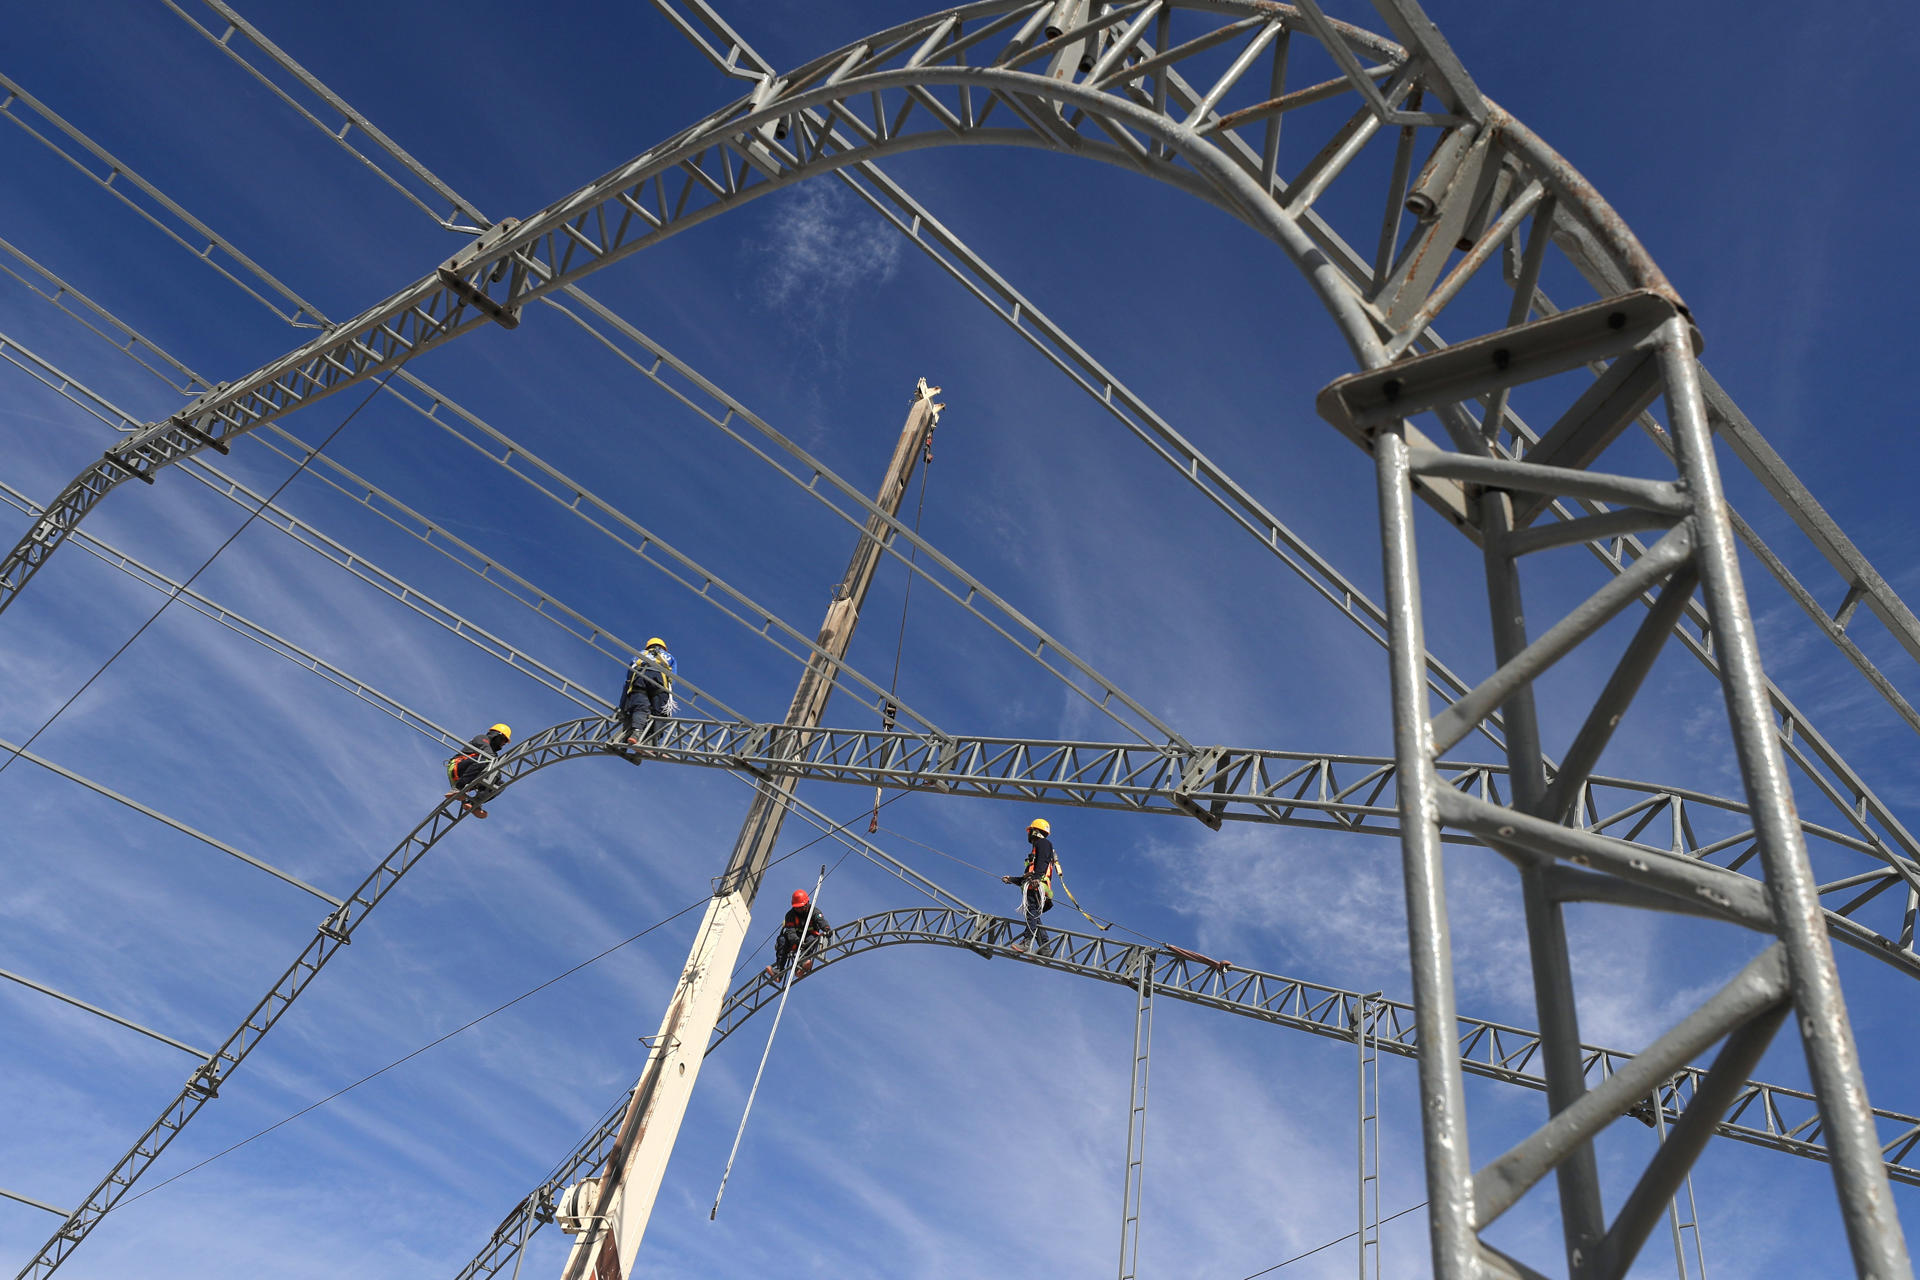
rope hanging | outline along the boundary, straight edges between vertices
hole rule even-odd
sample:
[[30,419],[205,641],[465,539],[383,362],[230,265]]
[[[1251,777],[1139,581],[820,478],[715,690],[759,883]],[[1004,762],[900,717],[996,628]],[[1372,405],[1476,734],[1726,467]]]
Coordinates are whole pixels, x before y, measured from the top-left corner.
[[[882,709],[882,731],[892,731],[897,709],[893,699],[896,693],[904,645],[904,637],[912,591],[917,575],[918,535],[920,531],[933,455],[932,444],[933,434],[938,425],[937,418],[928,425],[922,444],[922,465],[920,486],[913,528],[916,540],[910,549],[908,578],[904,592],[896,643],[896,652],[888,689],[888,697]],[[873,809],[868,829],[868,834],[876,834],[879,828],[878,814],[882,804],[883,788],[876,786]]]

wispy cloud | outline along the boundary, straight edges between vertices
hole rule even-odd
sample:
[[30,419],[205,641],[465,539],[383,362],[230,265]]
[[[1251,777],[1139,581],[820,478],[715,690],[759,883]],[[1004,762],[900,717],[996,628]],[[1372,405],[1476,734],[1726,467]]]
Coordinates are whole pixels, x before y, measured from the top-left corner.
[[748,255],[759,276],[759,305],[779,315],[794,331],[808,333],[822,355],[843,356],[849,327],[848,308],[861,304],[893,278],[904,245],[899,236],[861,203],[831,182],[812,182],[774,197],[773,213],[765,222],[765,240],[752,246]]

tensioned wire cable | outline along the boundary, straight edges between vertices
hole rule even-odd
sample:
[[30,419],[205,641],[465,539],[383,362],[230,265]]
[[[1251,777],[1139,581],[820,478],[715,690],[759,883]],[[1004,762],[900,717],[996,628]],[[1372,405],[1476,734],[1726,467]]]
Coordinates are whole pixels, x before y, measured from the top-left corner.
[[361,1086],[607,957],[700,907],[709,900],[710,895],[704,895],[683,908],[486,1012],[447,1032],[431,1041],[292,1113],[241,1140],[128,1198],[125,1203],[129,1204],[241,1148]]
[[295,479],[306,471],[310,462],[346,428],[412,357],[410,350],[380,378],[364,397],[299,465],[278,484],[184,581],[174,588],[146,620],[21,744],[7,753],[6,759],[0,762],[1,774],[30,747],[70,707],[215,561]]
[[[918,572],[917,558],[919,549],[917,541],[911,548],[896,643],[896,650],[888,687],[887,699],[883,708],[883,730],[890,730],[894,727],[895,704],[911,595]],[[930,424],[924,437],[915,446],[923,451],[919,490],[913,527],[916,539],[920,532],[932,460],[932,433],[935,427]],[[879,811],[882,806],[882,788],[876,786],[874,803],[868,830],[869,834],[877,833]]]
[[[690,904],[438,1037],[154,1185],[127,1198],[129,1204],[241,1148],[377,1078],[604,959],[703,906],[712,896],[704,895]],[[767,871],[837,833],[866,812],[826,830],[820,836],[769,862]],[[856,848],[851,844],[829,871],[829,878]]]
[[[1251,1274],[1241,1280],[1256,1280],[1273,1272],[1358,1236],[1361,1232],[1357,1229],[1344,1235],[1289,1258],[1265,1269]],[[1380,1220],[1377,1225],[1383,1225],[1426,1206],[1428,1201],[1424,1201]]]

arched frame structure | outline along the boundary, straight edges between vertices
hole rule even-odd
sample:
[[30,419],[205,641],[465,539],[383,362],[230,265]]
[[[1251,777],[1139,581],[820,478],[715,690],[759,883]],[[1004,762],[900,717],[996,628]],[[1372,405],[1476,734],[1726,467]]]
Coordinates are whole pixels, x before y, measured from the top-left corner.
[[[1198,818],[1209,822],[1248,821],[1387,837],[1397,836],[1397,807],[1381,797],[1393,784],[1392,760],[1211,748],[1185,759],[1127,745],[979,740],[936,741],[901,732],[856,732],[671,720],[644,754],[649,761],[725,769],[764,779],[778,774],[809,780]],[[48,1275],[82,1242],[238,1069],[383,900],[464,819],[457,801],[439,805],[401,839],[321,923],[303,950],[64,1222],[23,1275]],[[887,913],[845,926],[825,958],[828,962],[898,942],[927,942],[989,951],[1005,942],[1005,924],[843,831],[879,865],[946,905]],[[1255,971],[1200,973],[1169,953],[1156,956],[1156,981],[1173,996],[1310,1030],[1324,1028],[1327,989]],[[1627,843],[1643,857],[1660,857],[1659,843],[1634,843],[1655,816],[1671,815],[1671,832],[1691,831],[1705,809],[1742,824],[1749,816],[1733,801],[1596,776],[1590,790],[1612,795],[1612,805],[1587,809],[1590,832],[1628,824]],[[1803,1136],[1816,1100],[1808,1093],[1750,1082],[1744,1091],[1717,1105],[1716,1133],[1825,1160],[1826,1146]],[[548,766],[616,755],[608,719],[566,721],[525,737],[501,758],[493,780],[502,792]],[[1522,1070],[1542,1049],[1539,1033],[1462,1017],[1463,1070],[1539,1089],[1545,1080]],[[1126,957],[1138,948],[1056,929],[1065,942],[1062,957],[1024,960],[1127,984]],[[1920,1119],[1876,1110],[1876,1131],[1892,1175],[1920,1186],[1920,1171],[1900,1164],[1920,1136]],[[1828,912],[1829,927],[1867,952],[1913,972],[1912,959],[1841,913]],[[769,999],[769,989],[752,982],[730,996],[709,1052]],[[1446,764],[1450,785],[1484,795],[1499,795],[1507,771],[1493,766]],[[1657,1084],[1655,1090],[1674,1114],[1699,1091],[1705,1072],[1685,1064]],[[1389,1052],[1418,1056],[1413,1005],[1375,1001],[1391,1011]],[[1582,1046],[1582,1078],[1613,1076],[1630,1054]],[[606,1141],[588,1141],[570,1161],[576,1170],[606,1156]],[[1707,850],[1686,851],[1730,886],[1747,878],[1704,862]],[[1734,1114],[1760,1098],[1765,1124],[1743,1125]],[[1751,843],[1750,827],[1740,841],[1715,841],[1723,850]],[[1181,786],[1188,776],[1205,780],[1199,789]]]
[[[867,157],[961,142],[1044,147],[1125,165],[1219,205],[1279,245],[1308,279],[1362,369],[1321,393],[1321,413],[1373,456],[1378,482],[1389,622],[1398,790],[1417,1017],[1429,1043],[1455,1018],[1441,863],[1442,826],[1473,835],[1513,861],[1524,891],[1552,1120],[1534,1137],[1476,1171],[1470,1159],[1459,1064],[1449,1055],[1420,1059],[1434,1271],[1446,1279],[1534,1272],[1483,1243],[1478,1234],[1549,1172],[1557,1173],[1568,1269],[1574,1276],[1619,1276],[1712,1124],[1691,1110],[1612,1222],[1604,1215],[1590,1139],[1617,1112],[1607,1084],[1588,1094],[1581,1079],[1574,984],[1560,916],[1568,900],[1662,909],[1700,905],[1696,878],[1611,838],[1571,833],[1563,821],[1656,655],[1698,590],[1767,888],[1756,901],[1709,904],[1774,940],[1742,974],[1643,1054],[1634,1071],[1655,1074],[1725,1039],[1701,1102],[1744,1077],[1790,1009],[1807,1054],[1856,1269],[1863,1275],[1905,1276],[1910,1268],[1879,1155],[1812,872],[1774,733],[1777,700],[1760,664],[1710,439],[1693,327],[1677,295],[1607,204],[1548,146],[1485,99],[1411,0],[1377,0],[1401,44],[1329,20],[1312,0],[1291,8],[1256,0],[988,0],[904,24],[779,78],[523,223],[500,224],[432,275],[287,356],[137,433],[72,482],[0,565],[3,609],[107,491],[237,436],[487,322],[515,325],[523,304],[760,194]],[[1497,672],[1437,714],[1430,703],[1411,499],[1417,493],[1483,550]],[[1534,705],[1536,679],[1633,602],[1657,598],[1556,771],[1547,768]],[[1632,547],[1619,576],[1546,630],[1529,632],[1520,588],[1525,555],[1589,540]],[[1374,139],[1395,141],[1386,203],[1371,261],[1319,217],[1324,195]],[[1464,795],[1442,781],[1438,755],[1498,709],[1505,715],[1512,803]],[[1663,400],[1674,466],[1660,476],[1599,470],[1620,432]],[[1280,176],[1281,124],[1335,101],[1357,107],[1291,178]],[[1448,346],[1431,329],[1504,287],[1505,305]],[[1565,311],[1545,295],[1543,277],[1570,266],[1596,296]],[[1334,78],[1288,90],[1289,66],[1317,46]],[[852,131],[852,146],[813,123],[824,114]],[[1412,425],[1431,413],[1449,448]],[[1519,403],[1552,423],[1537,433],[1519,416]],[[1579,387],[1558,376],[1585,368],[1596,376]]]
[[[949,907],[915,907],[878,913],[847,922],[814,958],[815,974],[835,963],[898,945],[939,945],[1134,989],[1144,960],[1154,994],[1352,1044],[1363,1000],[1376,1012],[1380,1051],[1407,1059],[1419,1055],[1412,1006],[1406,1003],[1111,939],[1107,936],[1053,930],[1057,943],[1048,955],[1007,950],[1021,928],[1015,920]],[[537,1188],[517,1203],[453,1280],[474,1280],[495,1275],[518,1256],[528,1238],[550,1215],[551,1203],[565,1187],[603,1167],[613,1147],[628,1096],[623,1093]],[[1810,1093],[1751,1080],[1742,1087],[1734,1108],[1715,1125],[1718,1136],[1811,1159],[1825,1159],[1824,1146],[1808,1137],[1817,1131],[1817,1107]],[[1538,1032],[1463,1016],[1454,1041],[1464,1071],[1472,1076],[1542,1091],[1546,1082],[1531,1069],[1540,1051]],[[781,987],[755,971],[731,993],[706,1051],[709,1055],[759,1012],[778,1000]],[[1920,1185],[1920,1169],[1903,1163],[1920,1143],[1920,1118],[1876,1109],[1885,1136],[1889,1177],[1908,1185]],[[1668,1124],[1677,1123],[1707,1074],[1703,1068],[1689,1067],[1659,1085],[1652,1098],[1639,1101],[1631,1114],[1652,1126],[1654,1105]],[[1613,1075],[1632,1054],[1588,1045],[1584,1054],[1588,1075],[1597,1082]]]

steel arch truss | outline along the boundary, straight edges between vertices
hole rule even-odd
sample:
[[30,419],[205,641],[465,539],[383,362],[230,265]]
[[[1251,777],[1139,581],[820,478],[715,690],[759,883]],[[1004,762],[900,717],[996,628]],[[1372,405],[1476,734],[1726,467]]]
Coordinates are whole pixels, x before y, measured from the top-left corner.
[[[379,904],[437,843],[452,833],[465,816],[461,796],[448,797],[403,838],[319,924],[312,939],[218,1048],[198,1067],[163,1110],[18,1274],[24,1280],[49,1276],[91,1232],[247,1058]],[[612,720],[596,718],[561,723],[530,735],[496,760],[485,781],[502,791],[524,777],[557,763],[605,755],[612,751]],[[841,832],[805,803],[789,795],[782,800],[803,810],[816,825],[864,848],[869,856],[904,882],[958,911],[975,914],[970,904],[876,850],[857,835]]]
[[[1450,1054],[1421,1056],[1434,1272],[1444,1280],[1538,1273],[1484,1244],[1479,1233],[1534,1183],[1557,1170],[1567,1266],[1576,1278],[1620,1276],[1711,1128],[1711,1107],[1741,1081],[1791,1007],[1807,1055],[1855,1266],[1864,1275],[1903,1275],[1911,1268],[1882,1165],[1815,882],[1775,736],[1779,698],[1762,671],[1712,447],[1694,327],[1666,279],[1597,192],[1531,132],[1483,98],[1412,0],[1376,0],[1404,47],[1328,20],[1313,0],[1291,9],[1257,0],[985,0],[899,26],[779,77],[537,215],[493,228],[431,275],[300,349],[127,439],[72,482],[0,565],[1,609],[111,488],[231,439],[482,324],[517,325],[521,309],[613,261],[805,176],[899,151],[967,143],[1032,146],[1100,159],[1152,176],[1224,208],[1279,244],[1307,277],[1364,369],[1322,392],[1321,412],[1375,459],[1384,546],[1397,775],[1417,1014],[1424,1041],[1439,1043],[1456,1020],[1441,862],[1442,827],[1483,840],[1516,863],[1524,891],[1552,1119],[1536,1136],[1477,1172],[1470,1162],[1460,1064]],[[1580,789],[1698,586],[1765,888],[1565,824]],[[1587,1092],[1561,912],[1565,901],[1592,900],[1730,917],[1773,940],[1742,974],[1612,1079]],[[1494,630],[1494,675],[1435,716],[1427,687],[1412,498],[1416,493],[1482,549]],[[1591,1140],[1621,1109],[1619,1091],[1652,1082],[1721,1039],[1722,1058],[1618,1215],[1604,1214]],[[1634,601],[1656,597],[1554,778],[1544,768],[1533,695],[1537,679]],[[1569,543],[1619,541],[1648,530],[1664,536],[1556,625],[1530,632],[1520,591],[1522,557]],[[1323,198],[1375,139],[1391,144],[1390,176],[1372,258],[1358,256],[1319,219]],[[1455,790],[1436,769],[1440,753],[1498,709],[1504,714],[1512,793],[1504,802]],[[1655,477],[1596,469],[1619,433],[1663,401],[1673,468]],[[1353,107],[1303,166],[1281,174],[1281,126],[1325,102]],[[1542,274],[1572,266],[1598,297],[1564,312],[1545,299]],[[1430,328],[1482,303],[1492,288],[1497,313],[1448,346]],[[1335,75],[1289,89],[1288,70],[1316,48]],[[1554,506],[1575,517],[1559,528],[1535,523]],[[1431,414],[1445,448],[1409,421]],[[1521,403],[1550,425],[1535,432],[1517,411]],[[1920,879],[1902,876],[1909,906],[1920,901]]]
[[[740,203],[804,178],[889,152],[958,143],[1013,144],[1070,151],[1135,167],[1228,208],[1283,244],[1308,273],[1358,349],[1376,352],[1364,301],[1297,225],[1313,201],[1304,197],[1283,208],[1218,146],[1248,122],[1200,130],[1167,114],[1167,76],[1151,91],[1157,73],[1197,65],[1224,42],[1251,34],[1253,46],[1196,114],[1206,118],[1265,52],[1284,50],[1297,26],[1315,40],[1337,27],[1264,4],[1138,1],[1123,7],[1130,44],[1115,44],[1084,84],[1046,74],[1049,61],[1074,41],[1042,32],[1058,0],[986,0],[898,28],[767,85],[538,214],[494,226],[435,272],[255,373],[202,395],[175,416],[135,434],[74,480],[0,565],[0,609],[5,607],[83,516],[113,488],[237,437],[488,322],[516,325],[523,306]],[[1375,98],[1374,78],[1390,73],[1401,97],[1433,66],[1368,33],[1338,26],[1336,57],[1380,60],[1353,79],[1319,85],[1279,111],[1338,96],[1356,84]],[[1219,27],[1215,34],[1145,58],[1148,13],[1167,31],[1174,11]],[[810,123],[816,109],[851,128],[852,147]],[[1118,40],[1120,27],[1111,13],[1092,23],[1083,39]],[[1257,122],[1277,144],[1279,113]],[[1061,113],[1033,107],[1042,100],[1059,100]],[[1322,163],[1323,187],[1338,171]]]
[[[549,765],[610,754],[778,777],[1201,818],[1209,822],[1250,821],[1362,834],[1393,835],[1399,830],[1398,807],[1390,800],[1397,768],[1391,759],[1215,747],[1188,751],[1134,745],[977,738],[941,739],[903,733],[669,720],[640,753],[615,745],[611,720],[586,717],[530,734],[500,759],[492,781],[502,789]],[[397,883],[462,820],[459,802],[449,799],[406,835],[320,925],[301,953],[67,1219],[21,1276],[48,1276],[96,1226],[235,1071]],[[1728,899],[1754,895],[1759,885],[1704,858],[1753,843],[1745,808],[1734,801],[1625,780],[1593,778],[1586,799],[1595,833],[1624,824],[1632,835],[1618,844],[1648,859],[1663,855],[1662,845],[1632,842],[1663,816],[1675,840],[1692,840],[1679,856],[1694,859]],[[906,911],[871,917],[839,932],[830,959],[898,941],[939,941],[985,948],[1003,940],[1005,921],[983,915],[937,885],[900,868],[903,878],[951,905],[929,913]],[[1281,1022],[1289,1007],[1272,975],[1181,968],[1177,954],[1158,954],[1155,981],[1178,997],[1245,1013],[1256,1005]],[[1463,1020],[1462,1049],[1478,1056],[1465,1069],[1481,1076],[1513,1071],[1518,1083],[1539,1049],[1530,1032]],[[1127,963],[1135,947],[1063,932],[1071,950],[1046,962],[1131,984]],[[1772,1089],[1754,1098],[1798,1098],[1800,1103],[1765,1103],[1762,1145],[1822,1152],[1801,1113],[1809,1096]],[[1920,958],[1831,911],[1827,920],[1836,933],[1919,973]],[[1507,771],[1493,765],[1448,764],[1453,784],[1476,795],[1498,797]],[[1417,1055],[1412,1007],[1395,1005],[1381,1034],[1388,1051]],[[732,998],[720,1022],[722,1039],[765,997],[748,988]],[[1614,1075],[1625,1054],[1583,1049],[1583,1078]],[[1696,839],[1707,815],[1746,834],[1703,844]],[[1918,1128],[1894,1135],[1887,1148],[1897,1165],[1920,1135]],[[1865,842],[1810,827],[1814,835],[1864,853]],[[1294,983],[1298,993],[1335,990]],[[973,931],[958,943],[960,921]]]
[[[1392,837],[1401,830],[1394,760],[1247,748],[1152,748],[1131,744],[932,737],[898,731],[800,730],[790,726],[671,720],[640,753],[616,748],[609,719],[589,718],[560,723],[527,737],[500,760],[494,780],[502,789],[548,765],[611,754],[778,777],[1199,818],[1213,826],[1235,820]],[[380,901],[461,819],[458,801],[447,801],[406,836],[320,926],[300,955],[67,1220],[21,1276],[49,1275],[120,1199],[257,1045]],[[1736,801],[1634,781],[1592,777],[1582,798],[1583,838],[1617,848],[1619,857],[1692,866],[1717,903],[1699,910],[1722,918],[1741,919],[1728,904],[1749,904],[1761,894],[1760,884],[1706,859],[1751,852],[1755,838],[1747,808]],[[976,922],[980,947],[1000,939],[1005,921],[980,915],[927,881],[920,886],[956,904],[944,916],[895,912],[839,934],[833,957],[898,941],[953,941],[954,921]],[[1158,956],[1157,984],[1185,983],[1183,998],[1239,1011],[1246,1003],[1282,1012],[1267,984],[1290,981],[1248,971],[1208,974],[1179,967],[1177,955]],[[1540,1048],[1536,1037],[1490,1023],[1471,1023],[1461,1045],[1484,1056],[1464,1068],[1480,1076],[1527,1067]],[[1452,762],[1441,765],[1451,791],[1491,807],[1508,787],[1508,771],[1500,766]],[[1835,910],[1826,921],[1837,935],[1918,974],[1920,955]],[[1074,950],[1061,959],[1129,984],[1126,945],[1068,934]],[[1784,1150],[1811,1140],[1800,1106],[1765,1103],[1760,1131]],[[1416,1029],[1409,1006],[1394,1006],[1381,1033],[1387,1051],[1417,1055]],[[1581,1079],[1613,1076],[1626,1055],[1582,1048]],[[1837,849],[1888,857],[1860,838],[1811,826],[1808,833]],[[1567,895],[1605,899],[1604,881],[1577,872],[1564,879]],[[721,1018],[722,1037],[752,1012],[750,991],[737,994]],[[1740,1100],[1744,1109],[1760,1098],[1812,1097],[1773,1090]],[[1894,1137],[1902,1159],[1920,1133],[1918,1129]],[[1856,893],[1846,907],[1857,911],[1873,898]],[[1650,832],[1669,836],[1669,845],[1639,841]]]
[[[1145,961],[1153,994],[1352,1044],[1358,1033],[1363,1002],[1372,1008],[1371,1033],[1381,1052],[1407,1058],[1419,1058],[1418,1022],[1412,1004],[1216,962],[1194,954],[1057,929],[1051,954],[1014,953],[1005,949],[1023,927],[1015,920],[948,908],[919,907],[880,912],[837,927],[833,941],[816,957],[814,970],[891,945],[928,944],[967,950],[1132,988]],[[1817,1100],[1805,1091],[1749,1080],[1743,1081],[1714,1124],[1716,1136],[1823,1161]],[[557,1192],[603,1165],[621,1124],[625,1094],[535,1189],[508,1214],[455,1280],[493,1276],[519,1253],[534,1223],[548,1221]],[[1458,1018],[1454,1040],[1461,1069],[1470,1075],[1543,1092],[1548,1086],[1537,1070],[1542,1046],[1537,1032],[1464,1016]],[[1627,1113],[1647,1124],[1676,1124],[1702,1089],[1708,1070],[1688,1064],[1630,1103]],[[1920,1186],[1920,1166],[1909,1163],[1920,1140],[1920,1117],[1875,1108],[1890,1178]],[[757,972],[730,995],[707,1048],[709,1054],[779,996],[780,986]],[[1633,1060],[1633,1054],[1583,1045],[1584,1078],[1596,1086],[1614,1077]]]

